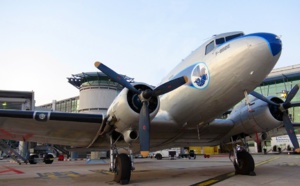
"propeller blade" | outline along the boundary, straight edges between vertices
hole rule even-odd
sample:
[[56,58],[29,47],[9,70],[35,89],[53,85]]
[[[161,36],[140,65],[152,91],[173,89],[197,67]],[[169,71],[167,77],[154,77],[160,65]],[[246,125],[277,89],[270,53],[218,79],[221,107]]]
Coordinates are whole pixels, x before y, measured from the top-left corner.
[[177,78],[169,81],[159,86],[153,90],[153,94],[154,96],[158,96],[169,92],[173,90],[174,90],[187,82],[188,82],[188,78],[186,76],[182,76],[182,77]]
[[294,102],[290,104],[290,107],[296,107],[300,106],[300,102]]
[[299,89],[299,85],[297,83],[291,90],[287,96],[286,99],[285,103],[289,103],[294,97],[297,93]]
[[123,86],[136,93],[139,94],[140,92],[127,81],[120,75],[102,63],[101,63],[97,61],[94,65],[95,65],[95,67],[102,71],[105,74],[109,77]]
[[147,157],[149,153],[150,147],[150,117],[148,108],[147,103],[148,102],[144,101],[142,107],[140,111],[139,122],[139,128],[140,146],[140,152],[143,157]]
[[267,98],[260,94],[254,91],[253,91],[248,94],[250,94],[255,97],[269,104],[278,106],[278,104],[271,101],[267,99]]
[[296,134],[295,135],[293,124],[292,124],[290,119],[286,111],[285,113],[284,111],[283,116],[283,122],[288,135],[289,135],[289,137],[295,149],[299,149],[299,145]]

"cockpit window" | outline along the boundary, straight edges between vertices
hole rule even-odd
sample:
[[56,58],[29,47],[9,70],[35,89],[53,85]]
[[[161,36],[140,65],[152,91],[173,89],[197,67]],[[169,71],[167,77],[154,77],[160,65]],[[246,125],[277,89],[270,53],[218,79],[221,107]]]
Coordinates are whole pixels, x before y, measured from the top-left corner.
[[206,45],[205,55],[212,51],[215,47],[216,46],[220,45],[231,40],[239,37],[245,35],[242,33],[238,33],[240,34],[236,34],[228,36],[224,38],[225,37],[218,38]]
[[214,41],[212,41],[206,46],[205,55],[212,51],[214,48]]
[[238,34],[237,34],[229,36],[226,37],[226,42],[233,39],[243,35],[242,33]]
[[220,38],[216,39],[216,45],[220,45],[224,43],[225,41],[225,39],[223,38]]

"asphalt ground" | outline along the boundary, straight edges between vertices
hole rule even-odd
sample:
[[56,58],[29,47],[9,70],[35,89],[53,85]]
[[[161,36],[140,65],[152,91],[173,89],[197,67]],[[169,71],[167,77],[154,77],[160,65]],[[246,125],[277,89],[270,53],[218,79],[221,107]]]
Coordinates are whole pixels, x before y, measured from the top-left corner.
[[[235,175],[233,166],[227,155],[211,156],[209,159],[202,156],[197,156],[196,160],[182,159],[171,160],[167,159],[159,160],[147,158],[145,159],[135,159],[135,166],[136,170],[132,172],[130,184],[135,186],[169,185],[175,186],[194,185],[241,185],[245,186],[250,185],[300,185],[300,155],[289,155],[285,154],[277,155],[263,155],[258,154],[253,155],[256,165],[255,171],[256,176]],[[13,163],[6,159],[0,161],[0,185],[16,186],[37,185],[69,185],[75,186],[112,185],[120,185],[113,181],[113,174],[107,171],[109,160],[104,161],[100,164],[87,164],[86,160],[76,161],[54,161],[53,164],[48,165],[41,163],[34,165]]]

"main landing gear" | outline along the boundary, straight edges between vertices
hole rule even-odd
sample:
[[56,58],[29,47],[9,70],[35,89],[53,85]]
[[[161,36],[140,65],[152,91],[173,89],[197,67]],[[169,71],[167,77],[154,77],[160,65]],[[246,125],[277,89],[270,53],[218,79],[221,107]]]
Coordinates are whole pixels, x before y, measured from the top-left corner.
[[[235,174],[247,175],[254,176],[256,175],[254,171],[255,165],[254,160],[252,156],[246,149],[248,149],[243,146],[238,145],[234,146],[235,142],[234,143],[232,138],[233,152],[232,150],[229,156],[230,159],[233,163],[235,170]],[[231,158],[233,155],[233,159]]]
[[114,173],[114,181],[123,185],[124,184],[128,184],[130,180],[131,175],[131,171],[135,170],[134,169],[133,162],[134,164],[133,159],[132,151],[133,150],[129,149],[129,155],[126,153],[124,153],[118,154],[118,150],[116,146],[116,142],[117,142],[119,138],[116,140],[114,142],[112,136],[110,136],[110,171]]

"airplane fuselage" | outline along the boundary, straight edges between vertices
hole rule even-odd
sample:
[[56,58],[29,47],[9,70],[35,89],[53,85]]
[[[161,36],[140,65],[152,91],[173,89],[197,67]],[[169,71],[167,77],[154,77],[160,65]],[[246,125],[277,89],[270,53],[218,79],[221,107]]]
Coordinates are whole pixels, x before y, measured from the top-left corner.
[[[167,94],[161,96],[160,103],[160,112],[166,111],[179,125],[187,124],[191,127],[199,124],[208,122],[219,116],[239,102],[244,96],[244,91],[252,92],[264,79],[274,67],[280,55],[281,47],[281,41],[275,35],[263,33],[244,35],[240,32],[217,35],[205,43],[193,52],[170,72],[162,82],[165,82],[176,77],[185,75],[189,78],[189,82],[185,85]],[[216,41],[233,35],[239,35],[238,37],[223,43],[217,46]],[[206,52],[210,43],[214,43],[214,47],[208,52]],[[157,116],[161,115],[158,112]]]

